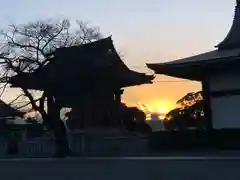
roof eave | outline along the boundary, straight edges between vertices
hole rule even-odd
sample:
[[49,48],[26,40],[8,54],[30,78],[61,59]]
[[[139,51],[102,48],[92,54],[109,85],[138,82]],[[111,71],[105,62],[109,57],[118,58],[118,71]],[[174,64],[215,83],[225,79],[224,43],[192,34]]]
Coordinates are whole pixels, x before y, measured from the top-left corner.
[[155,75],[148,75],[144,73],[137,72],[132,70],[127,70],[129,71],[125,72],[125,75],[120,77],[122,82],[122,87],[135,86],[146,84],[152,84],[153,82],[154,77],[155,79]]
[[199,74],[192,72],[188,71],[188,68],[183,67],[178,67],[170,65],[169,66],[165,64],[147,64],[148,68],[152,69],[156,74],[160,74],[172,77],[180,78],[185,79],[196,81],[201,81],[201,76],[199,76]]
[[187,79],[196,81],[200,81],[206,76],[207,76],[210,71],[218,72],[223,66],[233,68],[240,64],[240,57],[230,57],[228,58],[220,59],[204,60],[195,62],[181,63],[177,63],[177,61],[174,63],[159,63],[147,64],[147,67],[153,70],[157,74],[163,74],[169,76]]

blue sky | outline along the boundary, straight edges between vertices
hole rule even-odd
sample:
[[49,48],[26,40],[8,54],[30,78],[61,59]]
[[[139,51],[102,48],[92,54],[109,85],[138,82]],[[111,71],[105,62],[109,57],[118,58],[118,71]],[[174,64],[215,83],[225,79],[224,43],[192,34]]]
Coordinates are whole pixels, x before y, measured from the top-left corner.
[[[235,4],[235,0],[123,0],[119,1],[101,0],[90,0],[86,1],[78,0],[69,0],[65,1],[57,0],[1,0],[0,13],[0,28],[4,28],[10,23],[15,23],[20,24],[41,19],[56,18],[68,18],[73,21],[77,19],[87,21],[93,25],[99,26],[105,36],[112,34],[116,48],[120,51],[127,65],[139,71],[146,71],[143,67],[144,62],[159,62],[179,58],[213,49],[214,46],[225,37],[231,25]],[[131,96],[132,91],[140,93],[136,99],[148,99],[154,98],[149,96],[143,97],[141,94],[146,90],[150,95],[152,91],[159,92],[159,89],[166,93],[169,88],[174,88],[175,85],[163,84],[156,84],[151,86],[143,86],[127,91],[125,98],[129,101],[134,101],[127,98]],[[180,94],[189,89],[199,87],[199,84],[189,83],[186,85],[181,85],[185,88],[179,93],[173,92],[165,96],[174,99],[180,96]],[[163,79],[166,77],[158,77],[158,79]]]

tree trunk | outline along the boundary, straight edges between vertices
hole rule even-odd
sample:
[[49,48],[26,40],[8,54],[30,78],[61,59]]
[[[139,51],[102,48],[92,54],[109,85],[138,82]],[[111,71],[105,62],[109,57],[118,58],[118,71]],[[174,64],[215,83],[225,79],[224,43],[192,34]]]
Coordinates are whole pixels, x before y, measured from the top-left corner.
[[[68,155],[70,155],[71,151],[70,152],[65,126],[61,119],[60,118],[60,111],[61,107],[53,97],[53,96],[46,91],[45,90],[40,101],[40,105],[38,107],[36,103],[36,102],[31,94],[27,89],[23,88],[22,89],[25,94],[29,99],[32,106],[34,110],[39,111],[39,112],[42,116],[45,125],[52,131],[53,131],[55,139],[55,147],[56,151],[54,155],[57,157],[64,157]],[[47,95],[47,103],[48,113],[45,112],[44,107],[45,98]]]
[[56,151],[54,155],[57,157],[64,157],[70,155],[71,155],[71,151],[69,147],[69,144],[67,136],[66,129],[64,124],[60,118],[55,118],[56,122],[54,124],[53,131],[55,138],[55,143]]
[[67,156],[71,154],[71,151],[69,147],[69,143],[67,138],[67,134],[65,126],[63,122],[60,118],[60,107],[56,101],[54,100],[52,96],[48,96],[48,112],[47,123],[49,126],[50,130],[52,130],[54,134],[55,140],[55,147],[56,147],[54,156],[57,157],[63,157]]

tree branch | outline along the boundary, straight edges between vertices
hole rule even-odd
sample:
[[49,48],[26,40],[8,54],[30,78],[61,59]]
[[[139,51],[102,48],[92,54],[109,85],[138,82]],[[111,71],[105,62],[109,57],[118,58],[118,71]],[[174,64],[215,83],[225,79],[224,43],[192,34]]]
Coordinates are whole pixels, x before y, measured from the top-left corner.
[[[59,31],[55,34],[50,37],[52,38],[49,38],[49,39],[42,48],[43,53],[44,51],[44,50],[48,45],[48,44],[54,40],[58,35],[61,35],[59,34],[63,31],[64,27],[62,26]],[[45,54],[44,55],[45,57]]]
[[11,105],[21,97],[26,95],[23,94],[21,94],[18,96],[7,105]]
[[28,98],[29,99],[32,106],[34,110],[39,111],[40,111],[40,109],[36,104],[36,102],[31,94],[27,89],[23,88],[22,89],[24,93]]
[[[6,72],[7,74],[1,75],[0,82],[8,83],[10,79],[13,75],[19,75],[24,72],[31,72],[46,65],[54,55],[55,50],[60,47],[68,47],[74,45],[78,45],[93,41],[99,39],[100,35],[96,28],[88,27],[87,24],[81,21],[77,21],[79,27],[79,31],[73,32],[70,33],[70,23],[68,20],[64,20],[57,23],[53,22],[45,21],[39,21],[25,25],[11,25],[7,31],[1,31],[0,34],[2,42],[0,52],[0,64]],[[33,94],[25,88],[22,88],[24,95],[28,98],[29,102],[18,108],[23,108],[30,104],[31,104],[33,109],[40,112],[43,117],[47,115],[44,109],[44,106],[46,97],[45,90],[43,93],[41,98],[35,100]],[[17,101],[23,95],[19,95],[9,104],[12,104]],[[3,86],[3,91],[0,95],[2,95],[5,90],[6,86]],[[36,103],[39,101],[39,104]]]
[[3,89],[1,93],[0,94],[0,98],[1,98],[6,89],[6,88],[8,84],[9,83],[5,83],[5,85],[1,88]]
[[40,47],[34,46],[29,44],[29,45],[20,44],[15,42],[9,42],[10,45],[16,46],[20,48],[31,48],[36,49],[36,50],[41,52],[43,54],[45,53],[41,50],[43,49],[38,48]]

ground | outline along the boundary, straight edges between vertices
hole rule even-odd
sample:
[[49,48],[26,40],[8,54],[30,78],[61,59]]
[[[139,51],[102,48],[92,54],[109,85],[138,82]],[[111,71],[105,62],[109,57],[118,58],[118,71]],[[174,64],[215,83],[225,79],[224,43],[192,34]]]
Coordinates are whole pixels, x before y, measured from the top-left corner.
[[137,158],[138,157],[130,158],[77,158],[55,159],[4,159],[0,160],[1,167],[0,171],[1,179],[16,180],[16,179],[33,180],[50,180],[54,179],[63,180],[67,179],[76,180],[129,180],[173,180],[178,179],[193,180],[209,180],[207,179],[216,180],[224,180],[228,179],[233,180],[239,180],[240,178],[239,168],[240,164],[240,156],[226,156],[222,157],[206,156],[180,156],[176,157],[170,156],[172,157],[153,157],[149,158],[145,157]]

